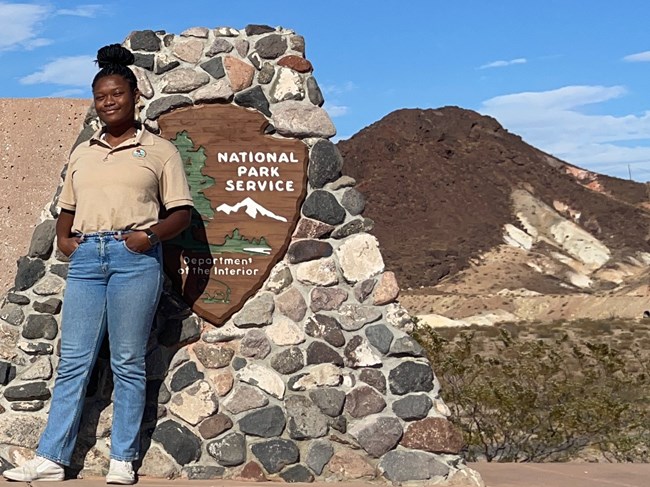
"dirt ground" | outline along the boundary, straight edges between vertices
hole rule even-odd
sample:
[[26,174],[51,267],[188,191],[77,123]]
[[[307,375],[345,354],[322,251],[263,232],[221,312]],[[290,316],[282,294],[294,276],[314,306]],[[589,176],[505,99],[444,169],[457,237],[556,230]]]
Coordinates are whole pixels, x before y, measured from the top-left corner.
[[80,132],[90,100],[44,98],[40,99],[0,99],[0,230],[2,234],[0,249],[0,296],[4,295],[14,282],[17,258],[27,254],[32,233],[44,208],[52,198],[59,182],[61,170],[66,162],[70,148]]

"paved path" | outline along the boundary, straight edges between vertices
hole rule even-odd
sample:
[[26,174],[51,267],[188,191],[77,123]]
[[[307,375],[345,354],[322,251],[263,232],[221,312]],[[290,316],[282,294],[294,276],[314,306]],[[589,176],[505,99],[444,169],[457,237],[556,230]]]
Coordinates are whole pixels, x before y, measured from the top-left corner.
[[[650,464],[595,464],[591,463],[579,464],[529,464],[477,463],[470,466],[480,472],[484,479],[487,487],[650,487]],[[175,480],[170,481],[142,478],[137,485],[144,487],[261,487],[265,484],[221,480],[199,481]],[[90,479],[65,481],[64,487],[106,487],[103,477]],[[322,487],[377,487],[377,484],[346,482],[348,483],[323,483],[303,484],[303,486]],[[45,482],[34,482],[29,485],[36,487],[52,487],[59,483]],[[27,484],[6,481],[0,478],[0,487],[18,486]],[[275,481],[272,485],[278,485]]]

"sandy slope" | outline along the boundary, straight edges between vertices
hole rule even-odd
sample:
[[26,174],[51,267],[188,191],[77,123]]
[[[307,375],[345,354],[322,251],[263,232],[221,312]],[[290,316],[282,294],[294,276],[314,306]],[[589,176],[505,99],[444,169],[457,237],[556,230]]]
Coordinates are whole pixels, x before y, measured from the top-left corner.
[[2,235],[0,250],[0,296],[4,295],[14,282],[17,258],[27,253],[32,232],[42,210],[50,201],[56,189],[60,175],[70,149],[80,131],[90,101],[83,99],[0,99],[0,228]]

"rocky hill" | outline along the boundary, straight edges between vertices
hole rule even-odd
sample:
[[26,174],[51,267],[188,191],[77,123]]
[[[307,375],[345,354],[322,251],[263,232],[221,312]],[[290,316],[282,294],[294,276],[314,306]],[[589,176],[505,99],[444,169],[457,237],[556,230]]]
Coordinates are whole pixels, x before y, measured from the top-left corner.
[[635,294],[647,281],[647,267],[650,263],[650,207],[647,185],[594,174],[557,159],[527,144],[518,136],[510,133],[492,118],[456,106],[432,110],[406,109],[394,112],[337,145],[345,159],[344,172],[358,180],[358,188],[368,199],[364,215],[376,221],[374,232],[380,240],[388,267],[395,271],[402,286],[411,289],[426,288],[420,294],[510,295]]

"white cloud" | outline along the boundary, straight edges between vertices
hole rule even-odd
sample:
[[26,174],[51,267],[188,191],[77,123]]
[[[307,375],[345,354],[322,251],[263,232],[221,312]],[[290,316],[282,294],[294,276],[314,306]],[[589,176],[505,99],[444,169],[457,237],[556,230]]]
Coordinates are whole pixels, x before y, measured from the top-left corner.
[[323,108],[325,109],[332,118],[343,116],[347,114],[349,110],[349,107],[342,105],[335,105],[326,103]]
[[47,18],[51,11],[48,7],[41,5],[21,3],[12,3],[0,2],[0,31],[2,34],[0,37],[0,51],[18,48],[33,48],[42,46],[50,41],[40,38],[38,34],[40,24]]
[[69,86],[77,86],[88,87],[97,71],[94,61],[94,57],[83,55],[81,56],[61,57],[43,66],[41,70],[24,77],[20,79],[20,83],[28,85],[34,84],[47,83]]
[[321,86],[321,90],[324,94],[329,95],[339,95],[344,93],[348,93],[355,90],[358,87],[351,81],[347,81],[340,84],[326,84]]
[[509,130],[520,135],[530,144],[561,159],[588,169],[621,177],[627,177],[627,164],[644,164],[650,167],[650,109],[640,114],[630,114],[622,116],[587,114],[581,112],[580,108],[586,105],[605,102],[625,95],[626,91],[623,86],[567,86],[554,90],[539,92],[524,92],[495,97],[484,101],[479,111],[494,117]]
[[56,14],[61,15],[77,16],[81,17],[92,18],[97,16],[104,8],[102,5],[96,4],[89,4],[85,5],[81,5],[71,9],[60,9],[56,11]]
[[641,52],[633,54],[628,55],[623,58],[624,61],[629,62],[650,62],[650,51],[643,51],[645,52]]
[[66,89],[55,92],[47,96],[49,98],[66,98],[70,97],[79,98],[87,98],[90,96],[88,92],[83,89],[79,88],[73,88],[71,89]]
[[488,63],[481,66],[478,68],[481,69],[494,68],[510,66],[510,65],[523,64],[527,63],[527,58],[517,58],[510,60],[499,60]]

